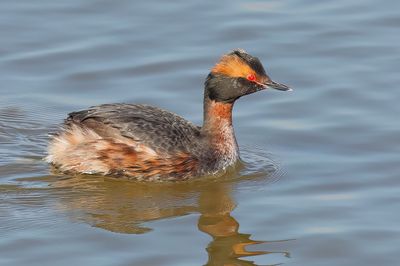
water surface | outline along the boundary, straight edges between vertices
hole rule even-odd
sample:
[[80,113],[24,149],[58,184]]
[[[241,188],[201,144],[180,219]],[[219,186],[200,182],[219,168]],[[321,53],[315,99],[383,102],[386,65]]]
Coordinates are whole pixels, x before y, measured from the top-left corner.
[[[395,1],[314,1],[294,0],[276,1],[160,2],[127,1],[109,2],[96,0],[82,1],[6,1],[0,5],[0,192],[0,265],[293,265],[397,265],[400,242],[400,191],[399,76],[400,60],[399,3]],[[54,172],[42,159],[45,155],[49,132],[55,131],[68,112],[107,102],[125,102],[153,104],[177,113],[196,123],[201,124],[203,82],[209,70],[221,54],[240,46],[261,59],[272,78],[296,88],[292,93],[266,91],[240,99],[235,106],[234,123],[245,166],[218,179],[214,178],[181,183],[151,184],[87,176],[72,177]]]

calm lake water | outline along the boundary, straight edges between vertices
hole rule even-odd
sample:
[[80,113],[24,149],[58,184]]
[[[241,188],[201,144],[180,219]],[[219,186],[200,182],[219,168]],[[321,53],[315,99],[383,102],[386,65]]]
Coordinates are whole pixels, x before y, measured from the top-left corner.
[[[119,265],[333,265],[399,265],[400,237],[400,89],[400,1],[379,1],[307,1],[303,0],[265,1],[99,1],[53,1],[3,0],[0,7],[0,265]],[[218,179],[205,179],[192,182],[155,184],[88,176],[71,177],[53,172],[44,161],[49,132],[55,131],[68,112],[103,103],[126,102],[153,104],[177,113],[196,123],[201,124],[203,83],[211,67],[223,53],[239,47],[260,58],[272,78],[296,88],[292,93],[266,91],[240,99],[235,106],[234,124],[244,163],[242,167]]]

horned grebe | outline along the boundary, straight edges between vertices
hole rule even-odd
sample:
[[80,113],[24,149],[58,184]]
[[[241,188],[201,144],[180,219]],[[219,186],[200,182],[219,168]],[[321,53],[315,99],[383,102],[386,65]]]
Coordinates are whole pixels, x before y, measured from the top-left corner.
[[46,160],[65,172],[110,175],[123,175],[140,180],[183,180],[216,173],[234,164],[239,160],[239,152],[232,124],[232,110],[234,102],[242,96],[268,88],[286,91],[291,90],[288,86],[272,81],[266,73],[259,59],[248,54],[244,50],[238,49],[222,56],[220,60],[212,69],[205,82],[204,99],[204,118],[202,127],[197,126],[177,115],[153,106],[134,104],[107,104],[91,107],[86,110],[70,113],[63,126],[63,130],[51,139]]

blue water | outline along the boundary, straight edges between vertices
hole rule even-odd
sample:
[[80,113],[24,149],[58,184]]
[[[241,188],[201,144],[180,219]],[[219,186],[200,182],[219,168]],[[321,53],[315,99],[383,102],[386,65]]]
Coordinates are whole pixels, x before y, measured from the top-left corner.
[[[399,265],[400,227],[400,155],[400,104],[400,31],[400,3],[396,1],[306,1],[302,0],[197,2],[191,1],[44,1],[36,2],[3,0],[0,7],[0,265],[315,265]],[[54,172],[42,159],[45,155],[49,132],[56,130],[68,112],[107,102],[128,102],[153,104],[177,113],[201,125],[203,82],[210,69],[222,54],[239,47],[260,58],[272,79],[293,86],[294,92],[265,91],[242,98],[235,104],[234,125],[245,166],[222,178],[177,184],[148,184],[94,177],[72,177]]]

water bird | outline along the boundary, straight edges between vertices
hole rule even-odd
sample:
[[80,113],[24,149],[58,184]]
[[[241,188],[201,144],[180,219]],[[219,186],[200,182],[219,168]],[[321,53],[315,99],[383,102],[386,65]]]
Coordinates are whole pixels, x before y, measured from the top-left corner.
[[291,91],[288,86],[271,80],[258,58],[251,55],[241,49],[236,49],[222,56],[211,70],[206,79],[204,90],[203,122],[202,126],[198,126],[173,113],[150,105],[117,103],[94,106],[84,110],[70,113],[64,122],[60,131],[53,135],[49,143],[47,161],[63,172],[74,173],[123,176],[144,181],[185,180],[207,175],[213,175],[224,170],[233,165],[239,160],[239,150],[232,123],[232,111],[235,101],[243,96],[267,89],[274,89],[284,91]]

